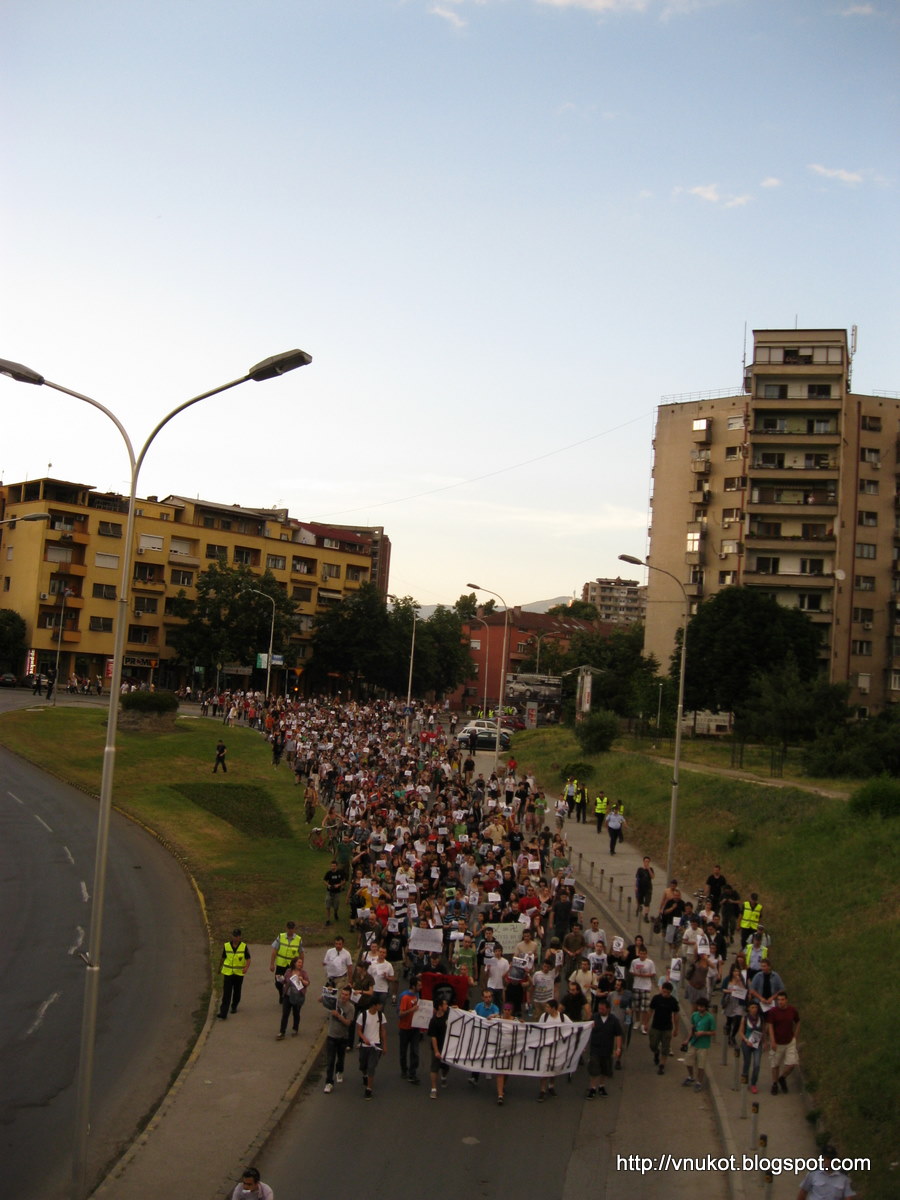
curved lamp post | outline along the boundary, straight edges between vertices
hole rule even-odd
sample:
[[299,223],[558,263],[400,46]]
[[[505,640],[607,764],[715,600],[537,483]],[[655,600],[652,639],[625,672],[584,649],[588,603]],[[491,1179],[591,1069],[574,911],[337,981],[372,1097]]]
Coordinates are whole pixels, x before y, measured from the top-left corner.
[[488,623],[482,618],[473,615],[468,621],[476,621],[484,626],[486,643],[485,648],[484,692],[482,712],[486,715],[487,711],[488,683],[488,671],[490,644]]
[[634,556],[621,554],[617,557],[622,561],[634,565],[642,566],[666,575],[676,583],[681,591],[684,603],[684,622],[680,658],[677,710],[670,809],[670,818],[667,854],[666,885],[671,881],[674,867],[674,852],[677,822],[677,813],[684,699],[687,628],[690,617],[688,596],[683,583],[672,573]]
[[475,591],[484,591],[500,600],[504,607],[504,634],[500,670],[500,681],[495,748],[494,771],[496,772],[499,762],[501,721],[505,698],[506,668],[508,649],[509,611],[507,603],[499,593],[472,583],[467,583],[467,587]]
[[114,637],[113,665],[101,785],[90,929],[87,950],[81,955],[86,965],[86,974],[77,1087],[75,1139],[72,1170],[72,1200],[83,1200],[87,1186],[87,1150],[99,992],[107,859],[116,751],[116,737],[127,619],[127,603],[133,560],[133,544],[138,476],[146,455],[156,436],[174,417],[200,401],[252,380],[258,382],[273,378],[311,362],[311,356],[302,350],[292,350],[263,360],[242,376],[183,402],[158,422],[137,454],[126,430],[116,415],[96,400],[46,379],[37,370],[0,358],[0,373],[18,382],[46,386],[82,401],[101,411],[116,427],[125,445],[130,465],[130,487],[120,591]]
[[267,593],[255,588],[245,588],[244,591],[260,595],[267,599],[272,605],[272,612],[267,663],[266,690],[266,701],[268,702],[270,694],[270,684],[274,637],[274,632],[276,613],[276,603],[274,598]]

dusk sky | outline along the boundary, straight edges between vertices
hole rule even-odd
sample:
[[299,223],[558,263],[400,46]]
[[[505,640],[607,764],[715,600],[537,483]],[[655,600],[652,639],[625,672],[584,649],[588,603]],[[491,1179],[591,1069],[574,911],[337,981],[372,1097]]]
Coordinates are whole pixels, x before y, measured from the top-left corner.
[[[6,0],[0,9],[2,128],[0,353],[112,408],[138,445],[167,411],[276,352],[300,346],[315,360],[297,373],[205,401],[171,423],[149,452],[138,490],[261,507],[282,506],[301,519],[384,525],[394,545],[391,589],[428,605],[453,602],[473,579],[517,604],[578,591],[586,579],[619,573],[618,553],[646,554],[655,409],[664,395],[738,390],[752,328],[859,327],[853,389],[900,391],[898,166],[900,13],[897,0],[223,0]],[[127,488],[127,456],[111,423],[77,400],[1,378],[3,482],[50,475],[110,490]]]

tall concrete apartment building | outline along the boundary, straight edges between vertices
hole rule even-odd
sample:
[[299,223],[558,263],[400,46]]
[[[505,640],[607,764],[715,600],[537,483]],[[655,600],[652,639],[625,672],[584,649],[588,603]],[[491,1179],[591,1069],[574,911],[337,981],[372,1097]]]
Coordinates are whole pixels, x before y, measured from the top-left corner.
[[598,611],[598,620],[617,625],[631,624],[644,621],[646,609],[646,587],[639,584],[637,580],[617,578],[598,578],[587,582],[583,585],[581,600],[594,604]]
[[[185,622],[173,613],[173,601],[180,591],[195,597],[198,574],[213,562],[246,567],[259,576],[268,570],[295,605],[299,627],[292,646],[300,666],[309,653],[314,617],[373,579],[371,538],[367,535],[290,517],[286,509],[253,509],[173,495],[160,500],[154,496],[136,500],[134,562],[129,588],[124,677],[165,687],[198,682],[190,675],[190,664],[175,664],[174,630]],[[77,483],[45,478],[0,487],[0,515],[7,519],[45,512],[50,520],[19,522],[0,530],[0,607],[16,610],[26,622],[28,651],[20,673],[45,672],[55,665],[58,652],[61,683],[73,675],[106,681],[110,672],[128,499]],[[234,672],[234,683],[250,674],[246,664],[223,664],[243,668]],[[273,687],[288,682],[276,673]]]
[[[743,391],[731,396],[705,396],[659,406],[655,436],[650,561],[683,581],[693,611],[702,600],[731,585],[754,587],[805,613],[820,628],[822,672],[832,681],[850,682],[851,702],[873,713],[900,699],[900,399],[895,394],[863,395],[851,392],[851,355],[845,330],[755,330],[752,361],[746,366]],[[684,601],[675,583],[657,571],[649,571],[645,650],[667,665],[683,618]]]

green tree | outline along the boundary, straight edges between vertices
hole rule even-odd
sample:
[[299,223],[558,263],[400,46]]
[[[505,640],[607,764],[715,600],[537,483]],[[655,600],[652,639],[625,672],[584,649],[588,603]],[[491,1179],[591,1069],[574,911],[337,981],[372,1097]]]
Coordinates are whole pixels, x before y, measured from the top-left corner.
[[[685,708],[739,713],[749,696],[753,677],[783,666],[792,653],[801,681],[812,681],[818,673],[819,632],[806,615],[797,609],[783,607],[772,598],[752,588],[729,586],[703,602],[688,625],[685,685]],[[673,655],[673,674],[677,677],[678,659]]]
[[468,677],[471,666],[467,643],[463,636],[462,627],[463,621],[455,609],[439,605],[429,619],[422,623],[421,631],[428,669],[425,677],[421,680],[424,690],[439,696],[451,691]]
[[16,612],[10,609],[0,609],[0,666],[5,670],[18,673],[22,667],[27,649],[26,636],[27,632],[25,620]]
[[848,684],[830,684],[822,678],[802,679],[794,657],[791,653],[786,662],[765,674],[759,673],[754,676],[736,722],[736,731],[741,736],[780,746],[785,753],[789,746],[811,741],[818,735],[831,735],[846,725],[851,715],[847,704]]
[[574,734],[581,748],[587,754],[597,754],[609,751],[619,731],[619,720],[615,713],[608,710],[593,711],[580,722],[575,725]]
[[477,614],[478,602],[475,592],[467,594],[461,594],[453,607],[463,621],[470,619]]
[[579,619],[589,621],[594,621],[598,619],[598,611],[595,605],[586,601],[574,599],[573,600],[555,605],[548,609],[546,615],[572,619]]
[[273,651],[284,654],[286,663],[294,661],[289,639],[298,627],[293,605],[270,571],[259,577],[244,566],[233,567],[214,562],[198,576],[196,601],[189,599],[182,590],[173,602],[174,615],[186,618],[186,624],[175,630],[173,638],[179,662],[203,666],[210,674],[220,663],[235,662],[247,666],[255,665],[257,654],[268,650],[272,621],[272,607],[268,601],[251,589],[262,592],[275,601],[275,622]]
[[[368,583],[316,618],[312,642],[312,657],[305,673],[314,687],[323,687],[331,677],[339,677],[354,695],[358,694],[364,681],[369,685],[405,693],[405,677],[401,674],[397,645],[384,599],[374,584]],[[408,663],[409,645],[406,641],[406,659]]]

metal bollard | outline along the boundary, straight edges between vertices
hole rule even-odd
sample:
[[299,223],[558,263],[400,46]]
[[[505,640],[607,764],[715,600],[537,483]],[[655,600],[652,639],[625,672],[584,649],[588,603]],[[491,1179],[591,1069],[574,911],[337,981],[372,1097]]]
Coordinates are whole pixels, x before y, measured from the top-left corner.
[[767,1140],[764,1136],[761,1142],[758,1136],[759,1106],[759,1102],[754,1102],[751,1106],[751,1122],[749,1147],[751,1151],[755,1150],[759,1145],[764,1145]]
[[614,876],[610,876],[609,881],[609,897],[608,897],[611,902],[612,897],[614,882]]
[[771,1200],[773,1192],[773,1185],[774,1179],[772,1170],[767,1170],[763,1176],[763,1180],[764,1196],[765,1200]]
[[590,863],[589,880],[593,884],[595,864],[592,859]]
[[619,892],[618,909],[621,913],[623,906],[623,897],[624,889],[621,885],[618,890]]
[[579,852],[578,857],[578,874],[582,874],[582,860],[583,856],[581,852]]
[[728,1051],[730,1048],[728,1043],[727,1036],[722,1036],[721,1041],[722,1052],[721,1059],[721,1065],[725,1066],[727,1062]]
[[747,1084],[747,1076],[741,1076],[740,1095],[741,1106],[740,1109],[740,1120],[747,1119],[748,1099],[749,1092]]
[[[630,895],[626,899],[626,904],[627,924],[631,925],[630,924],[631,920],[631,905],[632,899]],[[640,918],[640,910],[637,915],[639,922]]]

